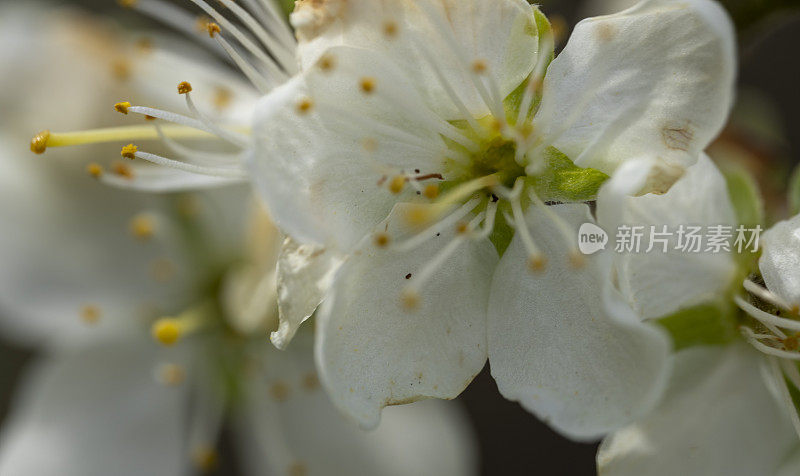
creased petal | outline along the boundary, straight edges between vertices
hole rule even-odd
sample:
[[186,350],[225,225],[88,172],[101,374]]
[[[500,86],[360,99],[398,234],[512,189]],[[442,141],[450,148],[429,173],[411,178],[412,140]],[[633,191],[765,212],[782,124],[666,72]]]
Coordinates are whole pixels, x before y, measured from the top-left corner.
[[610,174],[624,161],[643,154],[658,157],[663,163],[680,168],[690,165],[721,129],[731,106],[736,63],[734,35],[731,23],[721,6],[710,0],[647,0],[618,14],[587,19],[577,25],[566,47],[550,66],[545,80],[542,104],[534,123],[546,139],[571,158],[577,165],[596,168]]
[[[448,28],[443,31],[436,22],[431,21],[421,3],[406,0],[394,2],[367,0],[346,0],[348,1],[300,2],[291,20],[298,31],[300,41],[298,53],[304,66],[308,67],[319,59],[332,45],[343,45],[367,48],[388,58],[407,74],[426,100],[427,104],[446,119],[457,119],[458,110],[447,94],[421,49],[425,48],[470,112],[480,118],[489,112],[469,77],[469,68],[475,60],[485,61],[487,71],[495,77],[503,98],[516,89],[531,72],[537,60],[538,36],[532,7],[522,0],[424,0]],[[445,34],[458,46],[458,54],[448,45]]]
[[[738,270],[732,250],[716,252],[708,251],[708,227],[719,225],[730,227],[729,234],[735,238],[737,221],[724,178],[710,158],[702,154],[697,164],[693,165],[664,195],[648,194],[641,196],[631,196],[639,187],[648,169],[642,163],[642,169],[636,170],[635,162],[630,162],[601,189],[597,205],[599,223],[610,236],[609,248],[613,250],[620,226],[639,227],[643,236],[639,252],[613,253],[620,290],[633,308],[645,319],[662,317],[683,308],[711,301],[729,288]],[[683,245],[690,243],[688,238],[680,238],[679,232],[681,225],[686,233],[690,227],[702,226],[699,236],[703,237],[699,251],[690,246],[684,251]],[[648,252],[652,226],[655,233],[662,233],[664,225],[671,235],[660,237],[666,240],[667,251],[663,252],[663,244],[654,242],[652,251]],[[620,235],[616,244],[622,244]]]
[[674,374],[662,404],[650,415],[631,426],[621,430],[604,440],[597,457],[599,473],[607,476],[660,475],[721,475],[742,476],[775,474],[782,461],[797,444],[797,438],[787,417],[764,385],[760,368],[760,356],[742,344],[726,347],[694,347],[677,353]]
[[279,324],[277,331],[271,333],[270,337],[273,344],[280,349],[285,348],[299,328],[316,310],[330,286],[335,271],[341,263],[341,259],[331,251],[312,245],[301,245],[287,237],[283,244],[277,265]]
[[182,393],[180,389],[164,387],[153,378],[154,359],[152,349],[144,342],[108,342],[101,346],[84,349],[41,362],[29,377],[23,390],[18,396],[14,412],[4,429],[0,451],[0,474],[50,476],[138,476],[144,474],[179,475],[186,471],[183,442]]
[[[565,435],[580,440],[597,438],[630,422],[650,409],[656,403],[666,381],[669,368],[667,358],[670,348],[668,337],[654,327],[641,323],[631,310],[614,295],[603,291],[610,289],[609,276],[598,256],[587,256],[585,266],[578,270],[570,266],[563,236],[552,226],[535,226],[532,236],[548,260],[547,270],[541,275],[532,273],[527,265],[528,253],[519,236],[515,237],[498,266],[493,280],[489,308],[489,356],[492,373],[502,394],[509,399],[517,401]],[[554,210],[577,232],[579,224],[592,221],[587,205],[555,205]],[[527,213],[528,223],[548,223],[548,218],[539,207],[531,207]]]
[[776,294],[791,305],[800,305],[800,214],[788,220],[776,224],[763,234],[762,248],[763,252],[759,262],[759,267],[768,289]]
[[[454,238],[454,230],[444,232],[410,251],[382,249],[369,245],[345,262],[336,275],[334,285],[317,315],[318,335],[316,354],[322,380],[335,404],[365,427],[375,427],[379,421],[381,408],[388,405],[407,403],[428,397],[454,398],[466,387],[486,363],[486,306],[490,276],[498,256],[489,241],[467,241],[436,269],[420,290],[415,309],[404,308],[401,297],[406,285]],[[400,224],[406,205],[399,204],[387,222],[390,235]]]
[[299,473],[302,468],[306,474],[363,474],[383,476],[405,476],[410,474],[469,475],[475,472],[475,449],[472,431],[458,405],[453,402],[428,401],[387,409],[380,425],[375,431],[365,432],[337,410],[320,387],[315,373],[313,357],[313,334],[301,331],[287,351],[266,350],[262,355],[265,366],[262,380],[249,387],[238,428],[245,471],[252,476],[268,474],[292,474],[292,467]]
[[[445,142],[423,119],[432,115],[402,71],[382,57],[367,50],[340,47],[329,51],[334,65],[331,69],[316,67],[265,97],[257,106],[254,129],[256,148],[248,164],[275,220],[282,229],[300,242],[320,244],[335,243],[345,250],[351,247],[376,225],[385,219],[395,202],[414,195],[409,186],[400,196],[390,194],[381,178],[417,169],[423,174],[442,171]],[[373,88],[369,94],[362,91],[361,82],[367,80]]]

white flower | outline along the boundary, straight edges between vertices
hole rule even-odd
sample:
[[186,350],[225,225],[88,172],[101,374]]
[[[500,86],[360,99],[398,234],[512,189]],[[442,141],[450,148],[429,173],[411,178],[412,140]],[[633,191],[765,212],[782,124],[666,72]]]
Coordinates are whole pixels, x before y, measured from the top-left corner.
[[[146,195],[106,188],[84,175],[85,157],[68,153],[68,164],[31,160],[18,134],[3,123],[0,221],[5,232],[0,236],[0,322],[6,334],[43,347],[45,353],[17,397],[0,445],[0,474],[73,475],[186,475],[191,464],[203,470],[216,462],[214,448],[224,421],[229,421],[247,474],[470,474],[474,469],[472,441],[460,412],[433,402],[394,412],[375,433],[365,433],[343,418],[320,390],[313,364],[311,332],[301,332],[291,350],[279,352],[266,341],[266,331],[276,328],[278,300],[301,313],[315,305],[314,279],[285,280],[283,297],[278,296],[276,266],[282,242],[276,228],[261,214],[248,215],[252,198],[247,191],[234,187],[198,195]],[[40,42],[81,66],[103,60],[65,43],[49,43],[54,18],[39,10],[28,10],[23,17],[0,10],[0,18],[14,24],[29,19],[35,42],[28,35],[15,37],[15,48],[26,47],[31,58],[42,60]],[[75,98],[96,85],[70,69],[47,70],[45,60],[13,87],[1,90],[3,103],[31,93],[23,88],[26,77],[51,79],[44,88],[70,77]],[[23,129],[42,119],[17,106]],[[244,247],[246,222],[251,225],[251,247]],[[101,113],[79,108],[87,120]],[[282,255],[288,260],[297,252],[293,247]],[[153,343],[148,332],[164,345]]]
[[317,357],[322,379],[338,405],[368,427],[377,423],[381,407],[427,397],[454,398],[484,366],[488,354],[501,392],[544,418],[563,433],[576,438],[593,438],[630,420],[654,404],[664,380],[668,343],[659,331],[643,324],[611,293],[605,294],[601,284],[608,281],[597,259],[581,257],[576,248],[576,226],[591,219],[584,203],[548,206],[544,203],[593,201],[597,188],[620,164],[644,155],[658,162],[652,186],[666,187],[722,127],[730,102],[734,65],[732,28],[720,7],[709,1],[648,1],[622,13],[580,22],[563,52],[551,64],[553,36],[542,13],[521,0],[400,2],[303,2],[292,17],[299,34],[303,73],[261,100],[252,129],[256,146],[250,160],[251,171],[278,224],[294,238],[349,254],[320,313]]
[[[794,318],[800,298],[798,267],[800,263],[800,216],[773,226],[761,239],[762,254],[756,269],[751,253],[739,253],[734,245],[729,251],[695,253],[681,249],[676,235],[669,240],[667,253],[625,253],[614,258],[618,285],[626,299],[644,320],[656,320],[670,331],[680,352],[676,355],[676,371],[660,407],[636,423],[606,439],[597,458],[601,473],[613,475],[641,474],[646,467],[648,474],[795,474],[798,458],[787,461],[790,451],[798,452],[800,422],[792,395],[800,386],[800,374],[795,361],[800,360],[797,335],[800,327]],[[744,218],[757,216],[758,197],[734,178],[725,179],[708,157],[703,157],[664,195],[629,196],[645,183],[648,166],[626,165],[602,190],[598,208],[599,223],[611,231],[618,225],[667,227],[674,231],[679,225],[728,226],[735,231]],[[758,222],[749,224],[755,230]]]

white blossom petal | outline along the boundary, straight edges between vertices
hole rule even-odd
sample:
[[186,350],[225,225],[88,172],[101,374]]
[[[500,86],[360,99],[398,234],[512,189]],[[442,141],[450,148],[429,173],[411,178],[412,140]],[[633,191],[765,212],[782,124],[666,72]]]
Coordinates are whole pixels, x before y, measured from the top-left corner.
[[722,128],[732,103],[735,68],[735,43],[732,25],[722,7],[712,0],[644,0],[634,7],[614,15],[586,19],[576,26],[566,47],[549,67],[545,80],[542,104],[534,124],[546,140],[571,158],[577,165],[596,168],[610,174],[624,161],[643,154],[653,156],[669,166],[682,168],[691,164]]
[[788,418],[764,384],[760,368],[760,356],[753,350],[743,345],[734,345],[726,347],[692,347],[677,354],[674,374],[662,403],[652,414],[607,438],[601,446],[597,457],[599,473],[607,476],[660,475],[721,475],[742,476],[775,474],[782,461],[797,444],[797,437]]
[[[382,177],[418,169],[423,173],[439,172],[443,164],[444,142],[424,119],[436,120],[401,70],[379,55],[365,50],[341,47],[330,50],[333,66],[329,69],[315,67],[266,96],[257,106],[254,129],[256,148],[248,164],[277,224],[299,242],[321,244],[334,243],[346,251],[389,214],[394,203],[414,194],[409,187],[400,195],[394,195],[379,184]],[[361,87],[362,81],[369,81],[371,89],[367,94]]]
[[[367,428],[375,427],[379,421],[381,408],[389,405],[406,403],[429,397],[454,398],[466,387],[486,363],[486,310],[491,272],[497,261],[496,251],[488,241],[467,240],[437,268],[418,292],[416,302],[410,308],[403,306],[403,291],[414,278],[454,237],[454,230],[449,230],[410,251],[383,249],[369,245],[349,258],[338,271],[335,281],[317,316],[318,336],[316,353],[322,381],[337,406]],[[399,227],[406,206],[400,203],[387,221],[390,235]]]
[[[306,68],[318,60],[331,46],[342,45],[366,48],[379,53],[393,62],[408,75],[425,98],[428,105],[447,119],[457,119],[458,110],[439,81],[435,71],[421,49],[425,49],[469,111],[479,118],[490,113],[470,78],[472,63],[477,60],[485,61],[487,71],[495,77],[502,98],[506,97],[528,77],[537,61],[539,40],[534,17],[534,7],[521,0],[437,0],[421,2],[401,1],[348,0],[323,2],[299,2],[291,21],[298,30],[299,42],[298,55]],[[438,18],[440,22],[432,21],[426,7]],[[457,52],[452,49],[451,44],[457,45]]]
[[319,385],[314,367],[313,354],[313,333],[301,331],[287,351],[266,350],[262,355],[264,365],[263,380],[252,377],[248,392],[237,429],[245,470],[252,476],[268,474],[290,474],[289,468],[304,469],[307,474],[366,474],[380,476],[405,476],[410,474],[463,475],[474,474],[476,468],[474,435],[457,403],[428,401],[386,409],[380,426],[372,432],[365,432],[336,409]]
[[[537,226],[532,229],[532,236],[548,261],[546,270],[540,275],[532,273],[527,265],[528,253],[519,236],[515,237],[497,268],[492,285],[489,307],[489,357],[492,373],[502,394],[508,399],[517,401],[566,436],[581,440],[597,438],[632,421],[652,408],[659,398],[668,374],[669,339],[661,330],[639,322],[636,315],[610,291],[610,277],[598,256],[587,256],[585,266],[578,270],[570,266],[563,236],[552,226]],[[555,205],[553,210],[577,231],[579,224],[592,221],[587,205]],[[528,223],[544,223],[549,219],[539,207],[531,207],[527,213]]]
[[763,235],[762,244],[762,255],[759,261],[759,267],[768,289],[780,297],[790,305],[800,305],[800,214],[788,220],[779,222],[772,227]]
[[[702,154],[697,162],[664,194],[649,194],[633,197],[647,171],[646,167],[635,171],[636,166],[631,162],[608,182],[601,191],[597,204],[599,223],[610,236],[610,247],[614,247],[614,238],[620,226],[641,227],[642,238],[640,252],[613,253],[620,290],[634,310],[645,319],[663,317],[681,309],[713,300],[730,287],[737,274],[737,266],[733,252],[737,221],[724,178],[710,158]],[[708,248],[709,226],[728,226],[729,246],[727,251],[714,252]],[[702,226],[698,236],[703,237],[698,252],[691,245],[684,251],[682,246],[688,244],[688,239],[680,240],[679,232],[681,225],[687,233],[690,227]],[[667,252],[663,251],[664,244],[653,242],[653,249],[648,252],[652,227],[657,234],[663,232],[665,225],[668,235],[660,237],[666,240]]]
[[284,349],[289,343],[298,329],[316,310],[330,286],[335,271],[341,263],[341,259],[331,251],[314,245],[302,245],[287,237],[283,244],[277,265],[277,295],[279,314],[279,328],[270,335],[272,343],[280,349]]
[[154,359],[152,349],[144,342],[117,342],[109,341],[100,346],[82,349],[45,360],[36,367],[19,394],[10,421],[5,425],[0,445],[0,474],[50,476],[137,476],[145,474],[180,476],[186,470],[183,440],[183,394],[180,389],[164,387],[153,378]]

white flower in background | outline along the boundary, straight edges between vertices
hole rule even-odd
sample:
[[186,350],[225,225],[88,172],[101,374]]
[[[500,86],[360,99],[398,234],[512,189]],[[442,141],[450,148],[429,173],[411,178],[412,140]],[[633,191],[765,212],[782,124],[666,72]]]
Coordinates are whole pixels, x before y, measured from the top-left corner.
[[[676,237],[670,238],[668,252],[622,254],[615,257],[615,271],[621,292],[644,320],[659,321],[671,334],[679,351],[675,357],[675,373],[661,405],[646,417],[606,439],[597,458],[601,474],[617,475],[652,474],[796,474],[800,460],[798,444],[800,425],[794,396],[800,388],[797,311],[800,298],[798,267],[800,263],[800,216],[791,220],[778,223],[761,237],[762,254],[757,267],[751,253],[739,254],[734,246],[727,252],[688,253],[681,250]],[[599,223],[608,231],[623,223],[629,226],[667,226],[671,229],[678,225],[729,226],[735,231],[741,222],[750,226],[760,224],[759,197],[740,175],[732,174],[726,179],[706,156],[664,195],[626,196],[640,188],[646,179],[647,166],[626,165],[602,190],[598,208]]]
[[[0,51],[5,56],[24,51],[12,62],[16,80],[0,94],[1,103],[13,105],[15,121],[1,124],[3,138],[0,221],[4,231],[0,237],[0,323],[6,335],[43,348],[45,354],[25,381],[0,439],[0,474],[73,475],[186,474],[192,464],[200,470],[212,467],[217,457],[214,449],[225,421],[232,432],[245,474],[469,474],[475,469],[471,433],[458,410],[431,402],[392,413],[375,433],[365,433],[342,418],[318,386],[311,353],[312,334],[303,331],[290,351],[280,352],[264,340],[267,331],[277,326],[277,303],[302,308],[314,291],[305,289],[298,304],[291,289],[279,298],[275,266],[281,242],[277,229],[260,213],[248,214],[253,198],[237,186],[198,195],[148,195],[106,188],[85,175],[86,158],[75,154],[45,162],[30,159],[18,132],[43,120],[38,103],[17,100],[34,95],[23,86],[35,83],[37,93],[61,86],[70,92],[61,106],[78,111],[81,125],[108,108],[104,101],[91,111],[82,100],[100,92],[93,75],[105,69],[104,57],[86,53],[78,39],[93,36],[73,27],[79,17],[13,7],[0,13],[4,25],[26,25],[26,34],[14,36],[14,52]],[[302,255],[299,250],[293,263],[302,268]],[[147,100],[148,91],[133,89]]]
[[643,155],[657,161],[650,185],[663,190],[692,162],[722,126],[730,104],[734,69],[734,41],[730,24],[719,5],[706,1],[646,1],[620,14],[581,21],[561,54],[552,62],[552,35],[545,17],[527,2],[473,0],[400,2],[301,2],[291,18],[298,32],[302,74],[265,97],[258,106],[253,127],[255,146],[249,166],[279,225],[294,238],[349,254],[318,317],[317,360],[323,382],[339,407],[368,427],[377,424],[381,407],[427,397],[454,398],[483,367],[488,356],[500,390],[571,437],[592,439],[636,417],[654,404],[666,379],[668,342],[658,330],[643,324],[612,293],[603,294],[607,277],[597,259],[581,257],[576,248],[576,226],[590,220],[589,207],[579,202],[595,199],[597,188],[620,164]]

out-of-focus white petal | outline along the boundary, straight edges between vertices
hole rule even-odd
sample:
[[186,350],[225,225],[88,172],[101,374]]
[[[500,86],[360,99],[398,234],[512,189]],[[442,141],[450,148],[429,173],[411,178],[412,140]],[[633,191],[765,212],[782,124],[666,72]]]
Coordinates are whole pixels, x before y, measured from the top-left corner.
[[542,104],[534,122],[546,140],[567,155],[579,166],[596,168],[610,174],[623,162],[643,154],[656,157],[663,163],[682,168],[691,165],[723,126],[732,103],[736,65],[733,27],[722,7],[712,0],[644,0],[634,7],[614,15],[586,19],[576,26],[566,47],[551,64],[545,79]]
[[800,214],[788,220],[776,224],[763,235],[762,248],[763,252],[759,262],[759,267],[768,289],[780,297],[791,306],[800,305]]
[[180,389],[163,386],[153,378],[154,352],[147,342],[133,340],[125,342],[110,341],[98,346],[76,350],[44,360],[36,368],[17,397],[10,421],[5,425],[0,447],[0,475],[67,476],[99,476],[182,475],[187,461],[183,444],[183,393]]
[[[553,226],[539,226],[532,229],[533,238],[548,261],[547,269],[541,275],[532,273],[527,265],[529,255],[519,236],[515,237],[498,266],[493,280],[489,305],[489,356],[492,373],[502,394],[507,398],[517,401],[562,433],[574,439],[592,439],[623,426],[649,411],[660,396],[669,373],[668,356],[670,348],[668,337],[658,329],[639,322],[638,317],[615,295],[608,293],[610,274],[598,256],[587,256],[585,266],[579,270],[571,267],[563,235]],[[554,206],[556,213],[577,231],[579,224],[592,221],[588,207],[582,204]],[[527,213],[528,223],[545,223],[549,219],[539,207],[532,206]]]
[[788,418],[764,384],[760,368],[760,355],[745,345],[733,345],[726,347],[694,347],[677,353],[675,369],[669,388],[660,406],[651,415],[605,439],[597,456],[599,474],[610,476],[629,476],[646,474],[656,476],[681,474],[692,475],[723,475],[742,476],[775,474],[781,463],[797,445],[797,437]]
[[458,405],[451,402],[428,401],[386,409],[380,427],[367,433],[338,412],[319,385],[313,363],[313,333],[301,331],[287,351],[265,350],[263,357],[264,371],[252,378],[241,417],[238,421],[239,439],[246,474],[254,476],[266,474],[293,474],[291,470],[305,474],[366,474],[380,476],[405,476],[411,474],[468,475],[476,473],[475,448],[472,431]]

